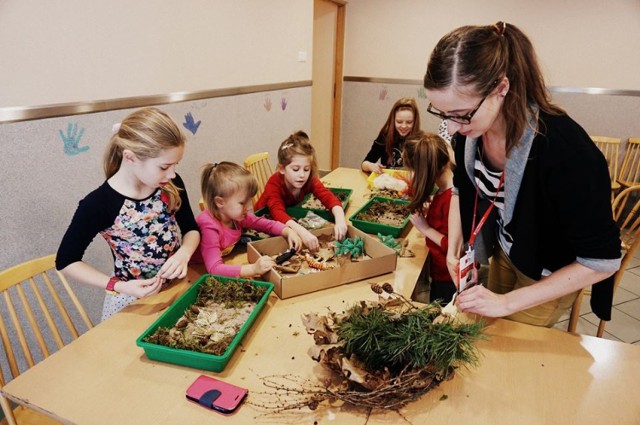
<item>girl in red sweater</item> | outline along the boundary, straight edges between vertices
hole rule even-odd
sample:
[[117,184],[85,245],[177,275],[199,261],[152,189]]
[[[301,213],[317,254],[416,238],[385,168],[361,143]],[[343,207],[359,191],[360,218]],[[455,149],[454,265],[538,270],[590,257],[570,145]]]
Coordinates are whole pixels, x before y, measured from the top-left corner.
[[335,219],[334,234],[336,240],[342,240],[347,232],[347,225],[341,202],[333,193],[324,186],[317,176],[317,163],[314,149],[307,134],[302,131],[298,131],[282,142],[278,150],[278,165],[277,170],[267,182],[263,193],[255,206],[256,211],[267,206],[273,219],[285,224],[295,230],[306,247],[313,251],[317,251],[320,247],[317,237],[295,221],[292,217],[287,214],[286,208],[300,203],[308,193],[313,193],[333,215]]
[[[405,142],[403,150],[403,163],[412,173],[412,190],[413,196],[409,207],[414,212],[410,218],[415,227],[426,237],[426,244],[429,250],[430,272],[431,281],[430,302],[437,300],[446,305],[452,298],[456,291],[456,287],[447,268],[446,257],[448,246],[448,217],[453,185],[453,173],[448,144],[438,135],[421,132]],[[429,202],[430,197],[436,186],[438,190]]]

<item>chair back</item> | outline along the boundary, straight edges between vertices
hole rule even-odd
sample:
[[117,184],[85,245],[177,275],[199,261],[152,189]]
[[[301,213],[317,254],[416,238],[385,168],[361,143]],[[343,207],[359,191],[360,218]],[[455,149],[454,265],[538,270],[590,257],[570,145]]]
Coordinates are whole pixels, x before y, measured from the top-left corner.
[[612,187],[612,194],[618,190],[619,190],[620,186],[618,182],[619,162],[619,151],[622,139],[602,136],[591,136],[591,138],[604,155],[607,161]]
[[627,143],[623,159],[618,178],[618,181],[623,188],[627,188],[640,183],[640,138],[630,138]]
[[614,219],[618,224],[620,228],[621,238],[621,246],[624,254],[621,269],[628,264],[638,248],[640,244],[640,209],[640,185],[634,185],[622,191],[616,197],[612,206]]
[[[616,197],[612,205],[614,219],[620,228],[620,235],[622,256],[620,269],[616,273],[614,277],[614,294],[619,285],[625,272],[634,256],[640,246],[640,185],[635,185],[620,192]],[[587,295],[590,294],[590,290],[582,290],[573,305],[568,328],[568,332],[575,332],[580,311],[583,294]],[[602,337],[606,325],[606,321],[600,320],[596,336]]]
[[253,204],[255,205],[262,194],[268,180],[273,175],[273,170],[269,161],[269,152],[263,152],[251,155],[246,158],[244,162],[244,166],[256,179],[258,183],[258,191],[253,198]]
[[[4,312],[0,317],[0,337],[11,376],[7,376],[0,367],[0,387],[34,365],[38,361],[45,358],[78,337],[82,331],[92,328],[93,324],[64,276],[55,269],[55,254],[28,261],[0,272],[0,310]],[[7,399],[0,395],[0,403],[9,424],[15,423],[15,417]],[[83,324],[86,329],[78,328],[77,324]]]

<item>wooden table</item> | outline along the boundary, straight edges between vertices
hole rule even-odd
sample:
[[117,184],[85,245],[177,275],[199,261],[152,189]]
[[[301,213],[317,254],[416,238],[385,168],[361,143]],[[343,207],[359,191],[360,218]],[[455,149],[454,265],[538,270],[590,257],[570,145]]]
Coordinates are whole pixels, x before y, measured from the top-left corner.
[[[397,413],[376,413],[367,420],[365,412],[321,406],[317,411],[304,410],[272,415],[246,402],[233,416],[223,417],[185,400],[185,389],[202,372],[249,389],[248,402],[265,399],[261,377],[274,374],[292,374],[304,378],[316,378],[322,368],[306,354],[314,339],[304,331],[299,315],[313,311],[325,312],[327,307],[340,311],[356,300],[376,298],[369,288],[369,281],[391,281],[405,293],[410,293],[423,260],[402,258],[395,273],[281,301],[273,295],[223,372],[217,374],[148,360],[134,340],[199,276],[198,270],[190,270],[188,278],[151,298],[143,299],[110,318],[6,385],[2,392],[14,401],[46,413],[66,423],[87,424],[197,424],[217,421],[227,423],[314,424],[359,424],[406,423]],[[403,416],[414,424],[636,424],[640,422],[640,347],[587,336],[574,335],[554,329],[540,328],[504,320],[495,320],[485,329],[490,339],[478,343],[483,356],[478,368],[458,371],[455,377],[402,410]],[[339,169],[324,179],[334,182],[336,176],[365,178],[359,171]],[[412,230],[409,234],[411,248],[419,251],[425,242]],[[233,262],[244,261],[241,254]]]

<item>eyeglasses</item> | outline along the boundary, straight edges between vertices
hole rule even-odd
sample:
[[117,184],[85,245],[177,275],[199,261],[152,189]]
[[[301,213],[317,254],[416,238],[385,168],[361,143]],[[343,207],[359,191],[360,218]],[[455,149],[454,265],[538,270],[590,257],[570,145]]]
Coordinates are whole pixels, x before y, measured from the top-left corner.
[[430,102],[427,108],[427,112],[444,120],[449,120],[459,124],[468,125],[471,121],[474,116],[480,108],[488,96],[487,94],[480,102],[472,111],[465,115],[457,116],[459,115],[448,115],[440,111],[433,107]]
[[433,107],[430,102],[427,108],[427,112],[440,118],[444,120],[448,120],[464,125],[468,125],[471,121],[474,116],[480,108],[484,102],[490,94],[494,87],[499,83],[500,79],[496,79],[491,85],[491,89],[489,93],[483,97],[479,103],[472,111],[465,115],[448,115],[441,111],[440,111]]

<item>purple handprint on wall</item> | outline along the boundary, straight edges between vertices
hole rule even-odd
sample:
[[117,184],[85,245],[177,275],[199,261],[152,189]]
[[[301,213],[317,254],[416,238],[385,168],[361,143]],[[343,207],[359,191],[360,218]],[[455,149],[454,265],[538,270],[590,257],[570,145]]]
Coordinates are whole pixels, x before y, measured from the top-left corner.
[[283,112],[286,109],[287,105],[287,99],[284,97],[282,97],[281,100],[281,108]]

